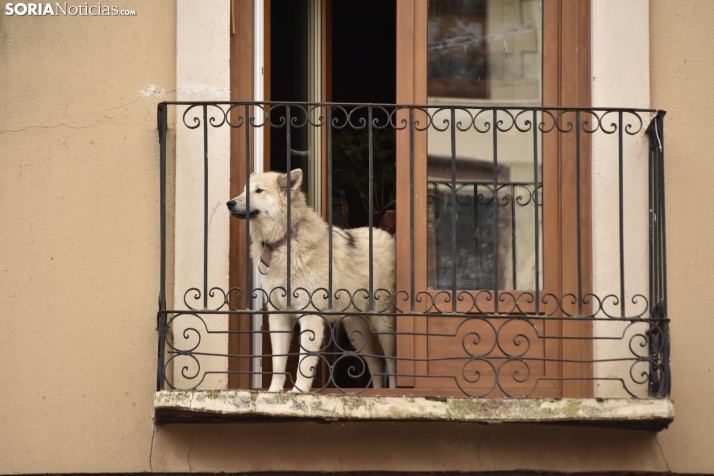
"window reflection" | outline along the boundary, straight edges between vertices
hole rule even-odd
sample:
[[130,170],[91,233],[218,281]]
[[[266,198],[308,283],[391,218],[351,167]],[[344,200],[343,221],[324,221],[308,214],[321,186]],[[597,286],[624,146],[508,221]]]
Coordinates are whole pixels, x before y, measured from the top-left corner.
[[497,100],[507,103],[526,103],[537,106],[541,103],[542,83],[542,2],[533,0],[430,0],[428,12],[428,97],[433,98],[485,99]]
[[[428,134],[428,182],[427,233],[428,286],[434,289],[453,289],[467,290],[492,289],[534,289],[537,274],[542,288],[542,264],[536,270],[536,254],[542,259],[542,209],[535,210],[542,202],[542,150],[534,150],[532,133],[519,132],[517,128],[496,132],[497,149],[494,148],[494,124],[501,119],[506,130],[519,110],[482,110],[490,106],[542,105],[542,4],[533,0],[430,0],[428,12],[428,52],[427,87],[434,123],[445,131],[430,127]],[[454,121],[462,124],[453,141],[451,135],[451,110],[438,110],[440,104],[461,104],[465,109],[455,111]],[[456,180],[452,183],[452,164],[455,164]],[[536,250],[536,234],[540,239]]]

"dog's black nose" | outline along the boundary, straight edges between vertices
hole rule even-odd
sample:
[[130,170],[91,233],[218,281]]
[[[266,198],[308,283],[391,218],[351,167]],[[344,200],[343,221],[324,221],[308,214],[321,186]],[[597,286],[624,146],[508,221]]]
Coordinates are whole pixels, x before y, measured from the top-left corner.
[[233,200],[227,202],[227,206],[230,210],[231,209],[236,205],[236,202]]

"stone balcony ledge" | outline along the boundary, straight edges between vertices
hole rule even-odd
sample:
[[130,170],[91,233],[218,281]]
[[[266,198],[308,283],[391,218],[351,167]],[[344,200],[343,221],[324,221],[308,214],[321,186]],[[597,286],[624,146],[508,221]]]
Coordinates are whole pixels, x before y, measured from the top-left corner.
[[214,390],[210,391],[158,391],[154,400],[156,419],[160,423],[195,422],[275,421],[298,420],[345,421],[422,421],[467,422],[487,424],[506,423],[538,423],[598,426],[658,430],[665,429],[674,418],[674,407],[671,399],[640,399],[562,398],[514,399],[498,398],[490,399],[314,394],[274,393],[240,390]]

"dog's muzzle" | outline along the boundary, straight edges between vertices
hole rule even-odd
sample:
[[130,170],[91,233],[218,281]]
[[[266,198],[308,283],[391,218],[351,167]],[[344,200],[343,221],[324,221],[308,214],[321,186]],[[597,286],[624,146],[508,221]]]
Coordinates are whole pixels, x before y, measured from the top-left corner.
[[[241,219],[245,219],[247,215],[245,209],[241,210],[236,209],[237,202],[234,200],[230,200],[226,204],[232,216]],[[254,218],[259,214],[259,210],[254,210],[249,214],[250,218]]]

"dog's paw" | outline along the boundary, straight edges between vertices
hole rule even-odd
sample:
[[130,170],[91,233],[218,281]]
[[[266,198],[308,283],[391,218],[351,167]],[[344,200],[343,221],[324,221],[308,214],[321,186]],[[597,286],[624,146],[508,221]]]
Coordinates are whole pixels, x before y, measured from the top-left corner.
[[272,392],[274,393],[283,391],[283,387],[281,386],[272,386],[272,384],[268,390],[268,392]]
[[308,393],[301,391],[297,386],[290,390],[290,393],[297,393],[299,394],[304,393]]

